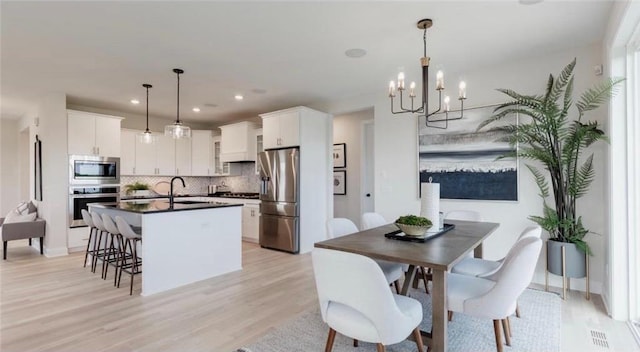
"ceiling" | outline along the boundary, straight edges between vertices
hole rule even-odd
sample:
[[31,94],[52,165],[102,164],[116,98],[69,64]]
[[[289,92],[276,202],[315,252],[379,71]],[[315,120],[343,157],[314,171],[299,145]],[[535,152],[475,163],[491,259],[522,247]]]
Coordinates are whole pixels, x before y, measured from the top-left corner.
[[[431,67],[444,70],[446,83],[455,82],[469,71],[496,64],[601,41],[612,4],[608,1],[545,1],[531,6],[512,1],[330,2],[147,2],[1,2],[1,117],[16,118],[34,110],[40,97],[49,92],[66,92],[70,104],[141,114],[145,111],[143,83],[150,83],[150,115],[163,118],[176,118],[176,78],[173,67],[186,70],[181,77],[181,119],[215,124],[252,117],[262,113],[298,105],[314,105],[367,94],[385,94],[389,81],[403,68],[409,78],[419,76],[419,59],[422,54],[422,33],[414,24],[421,18],[433,18],[434,26],[427,32],[427,55],[431,56]],[[350,48],[364,48],[368,53],[362,58],[349,58],[343,53]],[[234,94],[244,94],[244,101],[234,101]],[[142,104],[135,106],[128,101],[138,98]],[[199,114],[190,110],[195,106],[202,108]]]

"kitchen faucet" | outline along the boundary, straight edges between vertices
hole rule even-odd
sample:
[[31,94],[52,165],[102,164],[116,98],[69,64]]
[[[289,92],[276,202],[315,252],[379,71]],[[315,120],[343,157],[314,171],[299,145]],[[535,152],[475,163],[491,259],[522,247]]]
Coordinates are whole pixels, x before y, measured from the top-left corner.
[[174,180],[179,179],[182,183],[183,187],[187,187],[183,178],[178,176],[176,176],[172,178],[170,182],[170,192],[169,196],[170,204],[170,208],[173,208],[174,203],[174,199],[173,184]]

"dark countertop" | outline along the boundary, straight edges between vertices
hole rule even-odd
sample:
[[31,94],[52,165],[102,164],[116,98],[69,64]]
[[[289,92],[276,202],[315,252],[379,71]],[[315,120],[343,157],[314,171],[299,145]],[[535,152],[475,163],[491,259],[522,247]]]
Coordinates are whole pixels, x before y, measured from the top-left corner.
[[[149,199],[167,199],[170,197],[167,195],[154,194],[156,195],[152,195],[139,197],[128,195],[123,196],[119,199],[124,200],[133,200],[138,199],[142,200]],[[201,193],[203,194],[186,194],[174,195],[174,198],[193,197],[207,197],[211,196],[205,193]]]
[[107,209],[118,210],[141,214],[159,213],[163,212],[186,211],[204,209],[218,208],[240,206],[244,206],[241,204],[235,204],[216,202],[195,202],[187,204],[183,203],[179,203],[179,199],[171,208],[168,201],[161,199],[156,200],[150,200],[132,201],[112,203],[90,203],[89,205],[94,207]]
[[[232,194],[250,194],[247,192],[236,192],[238,193],[230,192],[220,192],[222,193],[208,194],[204,193],[200,194],[186,194],[174,195],[175,199],[179,198],[190,197],[216,197],[220,198],[241,199],[248,199],[259,200],[258,193],[250,193],[255,195],[255,197],[247,198],[249,197],[236,196],[232,196]],[[151,195],[139,197],[128,195],[123,196],[119,199],[124,200],[131,200],[162,199],[168,199],[169,197],[168,195],[164,195],[154,194],[156,195]]]

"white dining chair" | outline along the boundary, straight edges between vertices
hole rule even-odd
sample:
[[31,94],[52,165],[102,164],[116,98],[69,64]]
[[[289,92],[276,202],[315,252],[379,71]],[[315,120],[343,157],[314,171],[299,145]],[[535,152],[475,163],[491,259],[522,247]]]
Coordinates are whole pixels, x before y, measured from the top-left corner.
[[[465,258],[453,267],[451,271],[453,273],[471,276],[482,277],[487,278],[497,272],[504,262],[504,258],[495,261],[477,258]],[[518,238],[515,244],[511,247],[509,251],[513,250],[518,242],[525,238],[530,237],[541,238],[542,228],[536,225],[534,226],[530,226],[524,229]],[[518,305],[515,312],[517,318],[521,318],[521,313]],[[451,313],[448,317],[452,317]]]
[[[327,223],[327,228],[331,238],[335,238],[358,232],[358,228],[351,220],[344,218],[332,218]],[[400,293],[399,279],[403,276],[404,272],[401,264],[380,260],[376,260],[376,261],[382,270],[389,284],[394,284],[397,293]]]
[[362,230],[367,230],[376,227],[382,226],[390,223],[386,221],[383,216],[378,213],[372,212],[367,212],[362,214],[361,220],[361,224]]
[[[465,258],[453,267],[451,271],[453,273],[481,277],[486,277],[491,275],[497,271],[504,261],[504,258],[496,261],[477,258]],[[516,241],[516,243],[524,238],[530,237],[541,238],[542,228],[539,226],[530,226],[524,229]],[[509,250],[513,250],[515,245]]]
[[387,289],[387,281],[382,271],[376,262],[366,256],[340,251],[319,248],[315,248],[312,253],[312,260],[322,319],[330,327],[325,352],[330,352],[333,347],[336,332],[358,341],[377,343],[377,352],[385,352],[385,345],[397,344],[413,334],[419,352],[424,349],[419,327],[422,317],[422,305],[416,299],[394,294]]
[[508,318],[515,311],[518,298],[531,282],[542,245],[542,239],[534,237],[527,237],[517,242],[513,249],[508,253],[499,269],[488,278],[483,278],[452,273],[447,275],[447,310],[469,315],[479,318],[493,319],[496,344],[498,352],[503,352],[500,328],[501,323],[507,346],[511,345],[511,337],[510,324]]

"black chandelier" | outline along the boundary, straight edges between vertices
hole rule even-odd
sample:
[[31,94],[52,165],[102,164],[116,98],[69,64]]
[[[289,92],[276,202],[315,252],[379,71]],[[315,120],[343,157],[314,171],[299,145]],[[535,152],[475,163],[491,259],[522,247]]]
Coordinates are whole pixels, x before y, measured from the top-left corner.
[[[444,89],[444,79],[442,71],[436,72],[436,89],[438,92],[438,109],[429,113],[429,104],[427,91],[429,63],[430,59],[426,54],[426,35],[427,29],[431,27],[434,22],[430,19],[421,19],[417,24],[418,28],[423,30],[423,48],[424,55],[421,59],[422,73],[422,90],[421,95],[422,101],[419,107],[415,108],[416,86],[415,82],[411,82],[409,86],[409,97],[411,101],[410,108],[404,106],[403,99],[405,89],[405,76],[403,72],[399,72],[397,82],[391,81],[389,85],[389,97],[391,101],[391,110],[392,114],[409,113],[420,114],[419,117],[424,116],[427,127],[446,129],[449,121],[462,119],[464,111],[464,101],[466,98],[466,84],[463,80],[459,84],[459,92],[458,99],[460,102],[460,116],[449,117],[450,109],[450,100],[449,96],[442,97],[442,93]],[[399,95],[400,105],[400,110],[394,111],[394,102],[396,95]],[[445,118],[434,116],[434,114],[441,112],[444,109]]]

